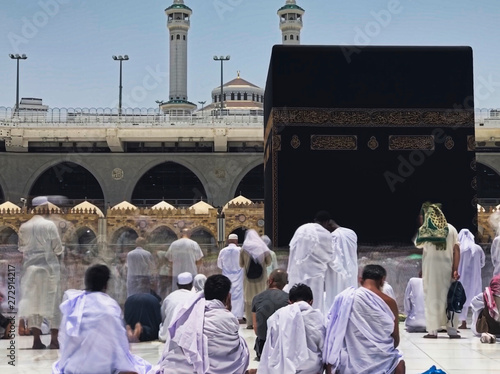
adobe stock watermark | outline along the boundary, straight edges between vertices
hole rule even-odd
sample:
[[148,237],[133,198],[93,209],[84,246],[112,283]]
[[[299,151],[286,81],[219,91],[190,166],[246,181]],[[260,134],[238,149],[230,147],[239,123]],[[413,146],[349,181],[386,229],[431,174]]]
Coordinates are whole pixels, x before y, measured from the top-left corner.
[[30,40],[36,37],[41,29],[42,29],[55,17],[59,14],[61,5],[68,4],[70,0],[41,0],[37,2],[39,9],[30,17],[22,17],[21,22],[21,28],[19,33],[13,32],[9,32],[7,37],[15,54],[20,52],[20,46],[23,45],[28,44]]
[[376,38],[383,30],[387,28],[393,19],[393,16],[400,14],[403,10],[403,6],[399,0],[389,0],[385,9],[382,9],[378,11],[369,11],[372,19],[363,26],[365,27],[360,27],[356,26],[354,29],[355,34],[354,39],[354,46],[343,46],[341,49],[348,64],[352,61],[352,55],[361,53],[363,48],[364,48],[372,43],[374,38]]
[[244,0],[213,0],[213,5],[219,17],[223,22],[224,19],[224,15],[225,13],[234,11]]
[[[158,86],[168,78],[169,74],[161,69],[159,63],[154,69],[150,66],[145,67],[146,73],[142,79],[141,84],[134,87],[122,96],[122,107],[135,108],[139,107],[148,97],[148,92],[155,90]],[[112,107],[118,107],[118,98],[112,102]]]
[[[403,183],[415,172],[416,168],[422,165],[435,151],[434,149],[431,150],[414,150],[406,157],[400,155],[396,158],[399,162],[396,171],[385,171],[383,175],[388,186],[391,192],[395,192],[397,183]],[[487,78],[483,76],[478,76],[474,89],[474,96],[469,96],[465,98],[463,102],[453,105],[453,109],[446,111],[452,116],[455,110],[474,109],[474,100],[486,100],[500,88],[500,76],[493,74],[489,74]],[[432,131],[436,144],[441,144],[445,142],[447,138],[443,129],[437,128]],[[458,124],[450,127],[451,130],[458,129]]]

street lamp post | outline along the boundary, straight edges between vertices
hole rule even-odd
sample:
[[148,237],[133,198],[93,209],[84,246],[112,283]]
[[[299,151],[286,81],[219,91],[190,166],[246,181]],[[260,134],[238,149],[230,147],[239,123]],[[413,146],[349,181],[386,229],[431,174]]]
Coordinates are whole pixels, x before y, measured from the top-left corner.
[[19,60],[23,60],[27,59],[27,56],[24,54],[21,55],[17,54],[9,54],[9,56],[12,60],[13,59],[17,60],[17,71],[16,90],[16,102],[15,113],[18,113],[19,111]]
[[221,118],[223,115],[223,104],[224,100],[223,93],[223,62],[226,61],[230,60],[230,56],[228,55],[226,56],[214,56],[213,59],[221,62],[221,95],[220,102],[221,114]]
[[198,103],[202,105],[202,118],[204,115],[204,103],[205,105],[206,101],[198,101]]
[[161,100],[156,100],[155,102],[158,104],[159,108],[159,113],[161,116],[161,104],[162,106],[165,102]]
[[128,55],[120,56],[122,55],[116,56],[113,55],[112,57],[114,61],[119,61],[120,65],[119,84],[119,105],[118,103],[119,109],[118,107],[119,112],[119,116],[121,116],[122,112],[122,64],[123,61],[129,60],[129,59]]

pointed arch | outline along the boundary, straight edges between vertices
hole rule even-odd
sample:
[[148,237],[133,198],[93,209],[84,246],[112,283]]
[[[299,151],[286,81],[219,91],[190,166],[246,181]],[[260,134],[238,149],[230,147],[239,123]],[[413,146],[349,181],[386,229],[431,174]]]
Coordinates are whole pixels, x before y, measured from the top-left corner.
[[69,199],[81,200],[86,199],[95,201],[98,206],[100,201],[103,205],[104,199],[104,194],[101,186],[95,176],[86,168],[74,162],[66,161],[62,161],[54,164],[45,169],[36,179],[31,186],[29,192],[29,196],[52,195],[62,195]]
[[163,200],[178,199],[182,205],[190,205],[194,202],[199,201],[202,199],[207,200],[207,194],[203,184],[196,174],[188,168],[178,163],[170,161],[166,161],[155,166],[146,171],[138,181],[135,186],[132,195],[132,201],[141,203],[147,200],[150,203],[157,203]]

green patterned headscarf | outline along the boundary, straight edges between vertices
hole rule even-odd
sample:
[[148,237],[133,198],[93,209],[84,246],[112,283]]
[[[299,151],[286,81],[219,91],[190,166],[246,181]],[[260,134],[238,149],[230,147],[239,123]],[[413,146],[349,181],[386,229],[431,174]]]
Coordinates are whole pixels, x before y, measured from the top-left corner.
[[441,209],[441,204],[432,204],[428,202],[422,205],[422,214],[424,218],[423,224],[418,230],[416,241],[416,245],[428,242],[434,244],[438,250],[446,250],[446,240],[449,231],[446,219]]

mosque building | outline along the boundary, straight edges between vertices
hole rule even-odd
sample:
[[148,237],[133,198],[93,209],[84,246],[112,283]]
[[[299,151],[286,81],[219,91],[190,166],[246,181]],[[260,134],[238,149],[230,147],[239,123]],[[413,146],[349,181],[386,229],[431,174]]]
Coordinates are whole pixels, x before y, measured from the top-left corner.
[[[175,0],[165,10],[169,44],[169,100],[160,104],[161,112],[125,110],[120,116],[113,110],[64,111],[43,107],[43,113],[26,107],[17,117],[1,114],[0,147],[0,202],[9,202],[22,209],[22,218],[17,210],[6,208],[0,222],[0,232],[8,243],[14,242],[10,235],[16,232],[18,223],[31,215],[26,206],[35,195],[64,195],[67,199],[64,207],[70,210],[84,202],[92,203],[105,217],[94,216],[102,222],[91,229],[74,216],[68,217],[78,235],[91,231],[98,237],[103,236],[115,244],[123,231],[133,235],[150,232],[153,227],[145,217],[151,214],[153,206],[162,202],[169,203],[177,210],[167,225],[171,238],[180,235],[180,221],[207,233],[208,242],[219,243],[233,230],[252,227],[263,233],[263,120],[264,90],[243,78],[240,74],[212,90],[210,103],[198,107],[188,99],[188,35],[193,10],[182,0]],[[287,0],[277,11],[277,24],[281,32],[283,44],[300,44],[305,10],[294,0]],[[478,174],[484,176],[477,181],[493,191],[500,182],[500,161],[489,152],[477,156]],[[487,117],[476,133],[479,146],[493,151],[496,146]],[[235,206],[241,210],[224,216],[225,224],[221,223],[222,207],[238,196],[248,198],[252,203]],[[211,210],[203,215],[197,214],[188,219],[180,219],[179,215],[189,214],[189,209],[199,201],[209,205]],[[103,222],[117,212],[111,209],[125,201],[136,207],[119,211],[121,215],[110,228]],[[130,212],[138,213],[133,219],[125,217]],[[85,218],[94,213],[93,208],[86,211]],[[500,201],[494,200],[490,205],[495,207]],[[482,130],[490,132],[482,138]]]
[[[193,228],[195,237],[208,253],[222,244],[229,233],[253,228],[263,235],[263,112],[264,90],[239,75],[212,90],[210,103],[200,108],[189,100],[187,89],[188,75],[188,34],[193,10],[182,0],[175,0],[165,10],[169,44],[169,100],[160,104],[161,112],[138,112],[124,108],[122,113],[111,110],[84,110],[66,111],[44,107],[43,113],[28,108],[15,117],[6,115],[2,122],[0,158],[3,166],[0,181],[0,238],[2,245],[17,245],[17,231],[20,223],[29,219],[34,212],[29,209],[31,198],[41,195],[56,196],[51,212],[58,216],[60,233],[67,248],[76,253],[99,253],[108,257],[115,253],[123,253],[138,235],[146,236],[152,245],[169,243],[178,237],[183,228]],[[304,10],[293,0],[288,0],[277,12],[284,44],[299,44]]]

